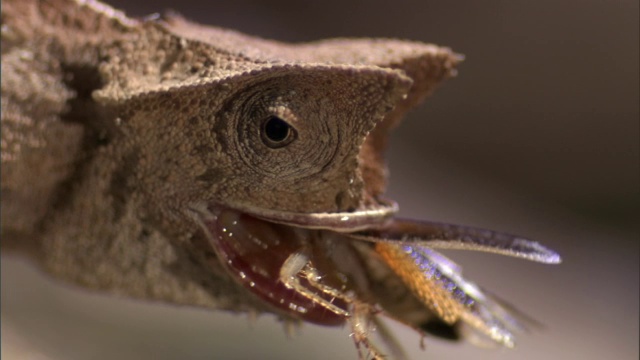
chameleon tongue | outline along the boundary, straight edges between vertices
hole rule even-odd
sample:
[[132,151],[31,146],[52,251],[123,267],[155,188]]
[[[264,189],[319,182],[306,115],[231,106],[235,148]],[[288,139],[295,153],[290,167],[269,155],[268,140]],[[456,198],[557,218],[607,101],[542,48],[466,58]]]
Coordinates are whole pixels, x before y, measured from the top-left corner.
[[[267,222],[236,211],[225,209],[218,209],[213,211],[214,216],[203,220],[209,235],[209,241],[224,266],[232,277],[260,298],[288,315],[321,325],[339,325],[345,322],[345,318],[330,311],[304,296],[294,289],[288,288],[280,279],[280,272],[284,263],[290,255],[301,250],[308,238],[308,230],[298,229],[283,225]],[[346,308],[346,304],[336,303],[337,306]]]

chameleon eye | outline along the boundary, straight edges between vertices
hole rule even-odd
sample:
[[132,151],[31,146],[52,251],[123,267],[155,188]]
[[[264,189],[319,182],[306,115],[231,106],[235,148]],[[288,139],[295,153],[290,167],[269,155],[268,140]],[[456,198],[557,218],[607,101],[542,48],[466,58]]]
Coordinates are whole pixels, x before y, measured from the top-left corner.
[[261,131],[261,137],[264,144],[271,148],[281,148],[291,143],[296,137],[295,129],[285,121],[277,116],[272,115],[263,120]]

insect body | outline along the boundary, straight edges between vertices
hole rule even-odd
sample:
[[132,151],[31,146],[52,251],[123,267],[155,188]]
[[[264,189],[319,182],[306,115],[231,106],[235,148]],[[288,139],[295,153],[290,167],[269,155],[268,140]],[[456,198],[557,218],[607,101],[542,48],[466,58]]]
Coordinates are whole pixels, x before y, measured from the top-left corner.
[[462,276],[460,269],[433,249],[469,249],[509,255],[545,263],[560,263],[559,255],[532,241],[491,231],[397,218],[397,204],[384,199],[386,172],[383,154],[388,134],[408,110],[422,101],[441,81],[453,75],[460,57],[446,48],[414,42],[379,39],[337,39],[294,45],[255,38],[227,30],[195,24],[174,15],[137,21],[99,2],[66,0],[6,1],[2,8],[2,248],[24,251],[52,275],[88,287],[150,300],[225,310],[271,312],[286,320],[328,325],[349,324],[361,357],[383,357],[370,338],[379,332],[394,355],[402,356],[380,324],[377,316],[383,314],[420,331],[453,338],[462,324],[500,344],[513,346],[513,330],[521,326],[498,301]]

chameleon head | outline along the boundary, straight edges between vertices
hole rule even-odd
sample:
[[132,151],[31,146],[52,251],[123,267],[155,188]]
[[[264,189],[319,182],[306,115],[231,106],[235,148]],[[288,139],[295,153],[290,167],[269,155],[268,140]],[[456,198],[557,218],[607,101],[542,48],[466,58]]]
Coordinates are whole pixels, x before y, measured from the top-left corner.
[[[158,204],[182,204],[197,201],[226,206],[250,213],[275,218],[297,214],[340,213],[368,210],[389,215],[395,208],[369,192],[363,177],[361,153],[363,143],[371,131],[408,93],[413,81],[401,71],[370,66],[313,65],[271,65],[207,82],[137,94],[125,103],[123,128],[135,128],[137,153],[140,158],[138,172],[154,175],[144,177],[149,183],[147,187]],[[181,149],[175,152],[166,152],[167,147]]]
[[[395,212],[396,206],[381,199],[386,183],[386,172],[383,153],[389,130],[443,80],[455,74],[454,66],[462,59],[448,49],[429,45],[382,39],[376,43],[354,40],[337,40],[319,44],[317,52],[287,52],[286,48],[278,53],[285,60],[257,61],[240,55],[216,52],[199,42],[181,41],[161,31],[163,51],[159,52],[155,44],[146,44],[146,38],[132,43],[126,53],[115,52],[100,70],[107,85],[93,95],[100,103],[117,107],[123,129],[139,138],[130,141],[137,146],[138,170],[148,182],[145,187],[158,205],[174,204],[174,210],[187,209],[191,203],[202,201],[273,219],[298,217],[302,225],[324,227],[335,219],[319,219],[314,214],[333,214],[337,220],[346,217],[379,221]],[[347,58],[359,47],[367,47],[369,55],[356,61]],[[356,227],[347,220],[349,228]]]

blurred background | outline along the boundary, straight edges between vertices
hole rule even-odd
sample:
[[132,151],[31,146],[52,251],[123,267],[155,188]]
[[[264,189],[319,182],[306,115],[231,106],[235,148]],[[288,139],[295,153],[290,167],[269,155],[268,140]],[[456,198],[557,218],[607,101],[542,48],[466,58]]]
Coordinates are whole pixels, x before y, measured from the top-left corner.
[[[525,235],[561,252],[565,263],[559,266],[546,266],[492,255],[461,252],[446,253],[465,268],[465,274],[545,324],[545,330],[521,335],[516,350],[484,349],[427,338],[427,351],[419,351],[419,337],[401,326],[391,323],[412,359],[605,359],[638,359],[640,194],[639,63],[638,0],[522,1],[336,1],[237,1],[159,0],[152,2],[118,0],[109,2],[135,17],[171,8],[194,20],[279,40],[298,42],[331,37],[382,37],[403,38],[445,45],[466,56],[458,77],[447,82],[395,131],[389,154],[391,177],[389,196],[400,203],[402,216],[478,226]],[[130,301],[86,292],[47,279],[22,260],[2,256],[2,356],[7,359],[25,358],[25,348],[33,359],[351,359],[357,358],[347,330],[306,325],[289,338],[271,315],[251,321],[245,316]]]

